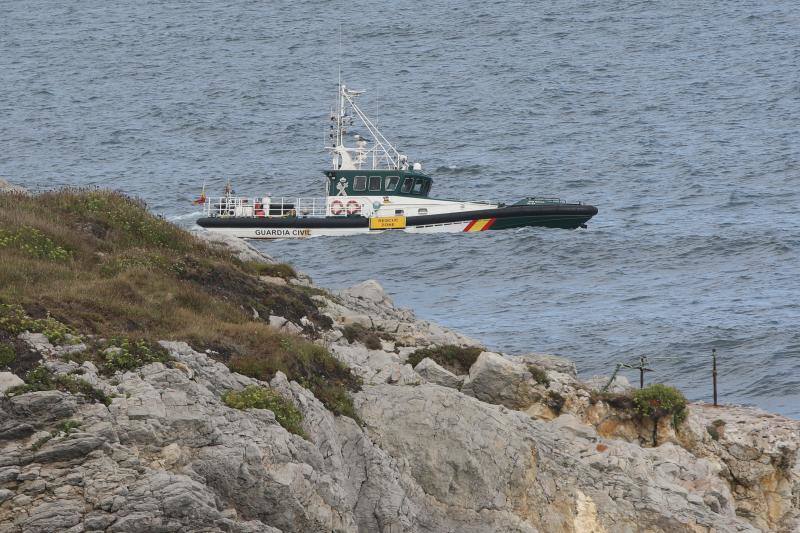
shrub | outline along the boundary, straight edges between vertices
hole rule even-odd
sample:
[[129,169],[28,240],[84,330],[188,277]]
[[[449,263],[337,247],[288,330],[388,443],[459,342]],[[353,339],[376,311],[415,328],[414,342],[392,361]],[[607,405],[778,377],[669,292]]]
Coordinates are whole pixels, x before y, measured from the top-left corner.
[[32,451],[37,451],[45,444],[53,438],[53,434],[48,434],[40,438],[30,446]]
[[68,435],[79,428],[82,424],[80,422],[73,420],[65,420],[60,423],[57,427],[56,431]]
[[34,319],[27,315],[22,306],[10,304],[0,304],[0,329],[4,330],[13,335],[17,335],[26,331],[34,333],[41,333],[45,335],[52,344],[60,344],[65,342],[76,343],[80,341],[79,337],[75,333],[73,329],[68,326],[49,316],[42,319]]
[[9,344],[4,342],[0,342],[0,367],[5,367],[13,363],[16,359],[16,354],[15,350],[13,346]]
[[321,346],[296,338],[285,336],[280,341],[278,349],[284,355],[272,354],[251,354],[233,357],[228,366],[234,371],[264,381],[271,379],[278,370],[284,372],[290,380],[294,380],[312,392],[334,414],[348,416],[358,421],[352,401],[348,392],[360,390],[361,382],[350,370]]
[[45,435],[32,444],[31,449],[33,451],[37,451],[45,444],[62,433],[68,435],[79,428],[82,424],[80,422],[73,420],[64,420],[56,428],[47,435]]
[[155,344],[151,344],[144,340],[134,340],[118,337],[110,341],[110,347],[105,350],[102,363],[103,369],[106,373],[112,373],[116,371],[125,371],[132,370],[153,362],[165,362],[169,360],[169,356],[166,350]]
[[99,190],[66,190],[42,196],[43,198],[80,217],[87,222],[102,229],[103,233],[110,233],[124,245],[156,247],[180,251],[188,249],[192,243],[188,235],[166,220],[154,216],[149,213],[144,202],[127,196],[121,193]]
[[72,257],[72,252],[63,247],[56,244],[47,236],[38,229],[23,225],[15,231],[11,231],[0,228],[0,248],[14,248],[31,257],[54,261],[66,261]]
[[550,390],[544,403],[557,415],[561,413],[566,400],[560,393]]
[[246,263],[247,268],[257,275],[262,276],[275,277],[287,280],[297,278],[297,273],[290,265],[283,263],[266,263],[251,261]]
[[430,358],[440,365],[457,374],[468,374],[470,368],[474,363],[482,351],[482,348],[472,347],[466,348],[454,345],[443,345],[445,346],[423,348],[417,350],[408,356],[407,363],[415,366],[426,357]]
[[59,390],[73,394],[80,394],[92,401],[110,405],[111,399],[104,393],[100,390],[95,388],[85,380],[69,375],[53,374],[50,370],[41,365],[29,371],[26,375],[24,384],[11,388],[6,391],[6,395],[14,395],[37,391],[52,390]]
[[375,332],[364,327],[359,324],[353,324],[344,327],[342,330],[343,335],[347,341],[351,344],[356,341],[363,343],[368,349],[374,350],[378,350],[382,348],[380,336]]
[[661,418],[665,416],[671,416],[673,425],[676,428],[684,421],[687,415],[686,407],[688,403],[682,393],[675,388],[661,384],[654,384],[647,387],[635,391],[632,396],[636,411],[641,416],[650,418],[657,422]]
[[267,409],[273,412],[279,424],[291,433],[307,438],[302,426],[303,417],[301,412],[288,400],[274,391],[268,388],[251,385],[240,391],[227,391],[222,396],[222,400],[227,406],[241,410],[250,408]]
[[537,383],[546,387],[549,387],[550,383],[550,380],[545,370],[533,364],[529,364],[527,368],[530,373],[531,373],[532,377]]

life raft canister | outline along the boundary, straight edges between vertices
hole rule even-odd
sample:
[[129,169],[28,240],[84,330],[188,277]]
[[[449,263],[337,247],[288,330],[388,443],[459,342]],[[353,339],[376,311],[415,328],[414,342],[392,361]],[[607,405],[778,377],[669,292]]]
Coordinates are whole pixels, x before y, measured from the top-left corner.
[[353,215],[361,210],[361,206],[360,203],[354,200],[350,200],[347,204],[347,212],[349,215]]
[[331,204],[331,213],[336,216],[341,215],[345,212],[345,208],[343,203],[339,200],[334,200]]

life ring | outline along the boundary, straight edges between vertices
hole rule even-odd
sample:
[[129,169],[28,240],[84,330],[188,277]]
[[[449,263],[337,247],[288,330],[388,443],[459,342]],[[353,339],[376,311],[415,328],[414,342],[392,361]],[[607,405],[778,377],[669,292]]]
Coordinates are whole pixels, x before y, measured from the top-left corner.
[[350,215],[356,214],[356,213],[361,211],[361,207],[360,203],[354,200],[350,200],[347,204],[347,213]]
[[335,216],[341,215],[344,214],[345,210],[344,204],[339,200],[334,200],[331,204],[330,209],[331,207],[331,213]]

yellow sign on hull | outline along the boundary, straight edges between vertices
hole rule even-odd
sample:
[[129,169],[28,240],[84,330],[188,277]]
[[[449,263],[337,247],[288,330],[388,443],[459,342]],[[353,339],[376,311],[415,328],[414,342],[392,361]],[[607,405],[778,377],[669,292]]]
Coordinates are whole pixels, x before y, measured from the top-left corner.
[[402,229],[406,228],[406,216],[390,216],[388,217],[373,217],[369,219],[369,228],[372,230],[395,229]]

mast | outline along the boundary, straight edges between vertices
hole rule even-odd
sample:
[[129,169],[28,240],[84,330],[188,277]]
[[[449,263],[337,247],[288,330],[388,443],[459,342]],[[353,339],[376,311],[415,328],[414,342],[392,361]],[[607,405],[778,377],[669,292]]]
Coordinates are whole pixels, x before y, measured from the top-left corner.
[[[331,115],[329,139],[332,143],[325,148],[331,151],[333,169],[357,170],[365,169],[365,165],[374,170],[384,169],[407,170],[410,166],[406,155],[400,153],[397,149],[381,132],[376,125],[366,114],[357,103],[357,99],[364,92],[351,89],[339,82],[336,109]],[[351,132],[356,146],[348,147],[345,139],[348,132],[348,127],[354,124],[354,117],[358,118],[360,125],[364,128],[371,138],[367,138],[355,132]],[[413,167],[417,170],[418,163]]]
[[[337,88],[337,97],[335,110],[331,110],[327,140],[331,143],[324,147],[331,152],[332,170],[362,170],[365,165],[371,165],[371,170],[407,170],[409,165],[407,156],[400,153],[377,128],[377,116],[379,111],[378,96],[376,93],[376,123],[372,122],[356,103],[356,98],[364,92],[348,89],[342,82],[341,60],[342,50],[341,23],[339,29],[339,58]],[[345,146],[345,136],[348,132],[348,127],[353,125],[354,117],[358,117],[361,124],[367,131],[372,139],[366,138],[352,131],[355,147]],[[411,167],[417,170],[422,170],[418,162]]]

